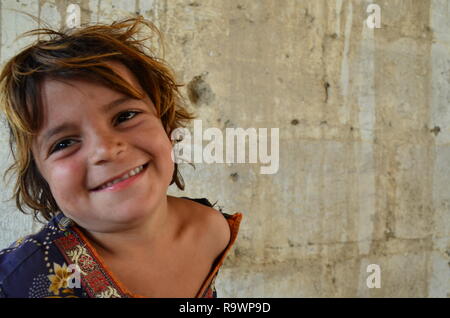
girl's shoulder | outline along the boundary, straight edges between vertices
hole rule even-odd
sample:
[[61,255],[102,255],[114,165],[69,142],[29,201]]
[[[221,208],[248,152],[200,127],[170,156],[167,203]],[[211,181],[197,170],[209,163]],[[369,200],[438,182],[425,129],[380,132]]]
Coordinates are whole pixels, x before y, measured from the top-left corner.
[[233,214],[224,213],[213,208],[215,204],[211,204],[209,200],[205,198],[198,198],[194,199],[186,197],[178,198],[188,202],[183,202],[192,208],[185,209],[192,219],[194,224],[197,247],[208,251],[209,256],[212,261],[211,271],[206,279],[204,284],[199,292],[199,296],[208,294],[208,290],[214,290],[214,281],[227,256],[236,240],[242,218],[242,213],[238,212]]
[[48,278],[55,275],[57,266],[64,266],[65,260],[53,243],[57,239],[65,235],[66,225],[64,216],[60,213],[51,220],[36,233],[24,237],[16,241],[7,248],[0,251],[0,297],[40,297],[52,295],[52,293],[48,293],[48,289],[53,282]]
[[215,258],[219,258],[222,254],[226,254],[233,244],[237,237],[242,217],[242,213],[239,212],[232,214],[225,213],[214,208],[215,204],[211,204],[209,200],[205,198],[198,198],[180,197],[182,198],[175,198],[182,201],[178,201],[184,204],[185,218],[190,221],[185,222],[191,224],[197,238],[204,237],[205,247],[206,248],[211,250]]
[[197,238],[197,242],[202,243],[198,239],[204,238],[203,243],[205,243],[204,248],[208,249],[214,254],[219,254],[225,249],[229,242],[231,234],[230,226],[224,214],[221,212],[213,208],[213,206],[207,198],[196,198],[182,197],[180,198],[176,198],[178,206],[182,207],[177,211],[180,212],[183,224],[191,229],[191,233]]
[[53,223],[49,222],[37,232],[33,234],[27,235],[18,239],[8,246],[7,248],[0,250],[0,282],[15,270],[33,255],[38,251],[44,248],[50,235],[54,234],[54,230]]

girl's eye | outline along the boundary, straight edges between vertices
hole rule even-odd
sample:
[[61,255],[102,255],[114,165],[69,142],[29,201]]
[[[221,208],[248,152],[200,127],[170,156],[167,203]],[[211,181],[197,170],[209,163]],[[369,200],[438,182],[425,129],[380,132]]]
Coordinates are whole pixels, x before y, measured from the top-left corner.
[[[125,119],[122,121],[126,121],[129,120],[133,118],[138,114],[142,112],[138,111],[132,111],[128,110],[121,113],[117,117],[117,121],[120,117],[121,118]],[[54,147],[51,148],[50,155],[51,153],[67,148],[65,147],[59,147],[59,145],[63,145],[67,143],[69,141],[75,141],[72,139],[65,139],[56,143]],[[134,114],[132,116],[128,115],[130,114]]]
[[63,145],[67,143],[69,141],[75,141],[72,139],[65,139],[63,140],[62,140],[56,143],[52,148],[50,152],[50,154],[52,153],[63,149],[67,147],[59,147],[59,145]]
[[[121,118],[125,118],[125,120],[124,121],[134,118],[136,115],[140,113],[141,112],[135,111],[125,111],[121,113],[120,113],[118,117],[117,118],[117,119]],[[127,114],[136,114],[131,116],[123,116]]]

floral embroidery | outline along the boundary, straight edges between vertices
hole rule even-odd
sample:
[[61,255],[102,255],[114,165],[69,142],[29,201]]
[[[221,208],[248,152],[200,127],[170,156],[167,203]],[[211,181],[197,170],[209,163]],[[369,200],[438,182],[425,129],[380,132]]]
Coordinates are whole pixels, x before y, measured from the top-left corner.
[[116,292],[118,291],[114,289],[110,286],[108,286],[106,290],[103,291],[96,296],[99,298],[121,298],[121,296]]
[[126,293],[123,293],[113,280],[104,270],[98,259],[94,255],[76,231],[75,231],[56,240],[55,239],[55,244],[63,254],[65,258],[69,263],[78,265],[83,286],[90,297],[127,297]]
[[87,272],[93,271],[95,267],[95,262],[91,256],[89,254],[87,250],[84,246],[78,245],[77,245],[71,250],[67,251],[67,254],[70,258],[73,263],[79,265],[80,271],[83,275],[87,275]]
[[54,268],[54,272],[55,274],[47,276],[51,283],[49,288],[49,292],[53,292],[54,295],[59,295],[60,293],[60,289],[64,288],[63,289],[62,293],[72,293],[71,289],[68,289],[68,280],[72,274],[68,269],[65,263],[61,267],[58,263],[53,263]]

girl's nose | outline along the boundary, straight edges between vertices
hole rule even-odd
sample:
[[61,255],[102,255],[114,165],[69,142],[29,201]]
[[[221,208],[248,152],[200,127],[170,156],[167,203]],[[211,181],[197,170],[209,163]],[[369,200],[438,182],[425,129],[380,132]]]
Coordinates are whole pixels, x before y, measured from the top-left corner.
[[93,137],[93,141],[91,145],[91,149],[89,159],[92,165],[97,165],[102,164],[109,161],[114,161],[120,156],[124,154],[126,149],[126,144],[118,134],[105,133],[99,134],[98,133]]

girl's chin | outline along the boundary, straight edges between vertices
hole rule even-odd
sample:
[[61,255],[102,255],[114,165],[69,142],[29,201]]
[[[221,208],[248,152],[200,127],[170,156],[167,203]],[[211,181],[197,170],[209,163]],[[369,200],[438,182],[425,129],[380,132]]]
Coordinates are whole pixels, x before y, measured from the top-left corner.
[[106,233],[117,232],[123,231],[143,223],[147,216],[143,213],[138,212],[134,213],[126,212],[122,213],[121,211],[115,211],[111,214],[106,216],[105,215],[99,216],[94,220],[86,220],[84,226],[80,224],[83,227],[89,230],[97,232],[102,232]]
[[[121,223],[126,222],[130,222],[143,219],[151,215],[151,210],[147,208],[147,204],[142,204],[142,205],[130,207],[119,207],[112,209],[108,211],[102,211],[103,217],[106,220],[116,221]],[[106,216],[104,212],[107,212]]]

